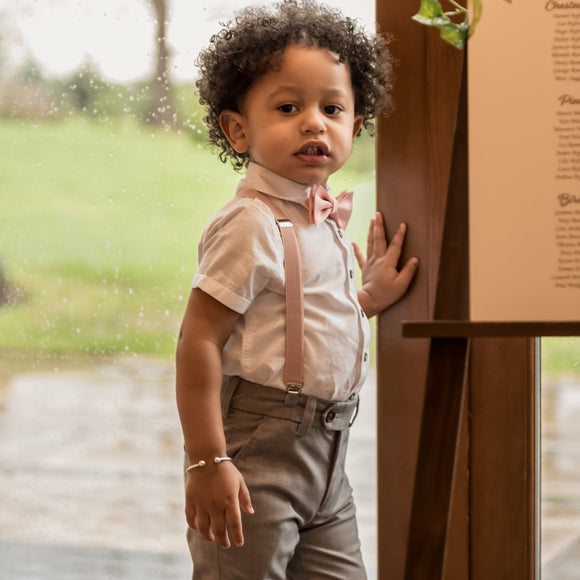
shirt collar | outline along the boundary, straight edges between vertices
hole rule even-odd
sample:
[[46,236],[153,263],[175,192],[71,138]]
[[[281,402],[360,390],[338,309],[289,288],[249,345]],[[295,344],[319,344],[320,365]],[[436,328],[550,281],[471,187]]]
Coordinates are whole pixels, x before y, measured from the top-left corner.
[[244,188],[251,188],[271,196],[277,198],[297,203],[307,207],[312,185],[305,185],[278,175],[258,164],[254,162],[250,162],[247,169],[245,178],[238,184],[238,190]]

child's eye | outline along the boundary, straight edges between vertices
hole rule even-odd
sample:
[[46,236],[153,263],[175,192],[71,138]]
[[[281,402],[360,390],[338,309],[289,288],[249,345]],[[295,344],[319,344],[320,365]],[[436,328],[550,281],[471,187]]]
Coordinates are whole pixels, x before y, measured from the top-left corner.
[[297,109],[295,105],[289,104],[283,104],[278,107],[278,111],[279,110],[284,113],[292,113],[296,111]]
[[333,116],[339,114],[342,110],[339,106],[335,105],[328,105],[324,107],[324,110],[325,114]]

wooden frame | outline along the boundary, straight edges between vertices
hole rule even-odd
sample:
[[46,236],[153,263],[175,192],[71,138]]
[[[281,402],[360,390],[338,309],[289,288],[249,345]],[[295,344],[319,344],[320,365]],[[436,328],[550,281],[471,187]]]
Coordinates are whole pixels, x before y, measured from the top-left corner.
[[[469,333],[458,327],[468,319],[467,298],[468,279],[465,228],[466,206],[457,192],[466,194],[467,159],[466,128],[459,108],[464,54],[441,41],[437,33],[410,20],[419,5],[413,0],[397,3],[377,2],[377,20],[381,29],[395,34],[392,50],[399,63],[395,85],[396,113],[380,122],[377,152],[378,204],[386,217],[387,233],[393,233],[401,220],[410,224],[406,251],[423,259],[420,271],[409,295],[379,319],[378,396],[379,506],[379,577],[383,580],[493,578],[530,580],[536,577],[536,381],[534,340],[530,338],[481,338],[487,331],[479,326],[479,338],[468,338]],[[402,320],[448,319],[456,322],[438,323],[439,338],[402,338],[402,324]],[[407,326],[404,332],[418,336],[433,336],[434,327]],[[426,429],[441,438],[439,446],[432,444],[431,437],[419,436]]]

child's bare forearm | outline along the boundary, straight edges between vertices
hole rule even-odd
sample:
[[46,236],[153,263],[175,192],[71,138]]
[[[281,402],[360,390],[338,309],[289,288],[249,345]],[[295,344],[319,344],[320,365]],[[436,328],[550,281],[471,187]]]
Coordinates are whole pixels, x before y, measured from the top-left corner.
[[195,462],[204,459],[225,455],[225,440],[221,415],[221,405],[220,400],[222,377],[222,367],[221,358],[223,346],[230,335],[239,315],[226,307],[200,290],[193,290],[188,303],[178,343],[176,361],[176,391],[178,409],[181,421],[186,448],[191,460]]
[[220,396],[222,379],[221,366],[221,352],[210,342],[201,339],[185,340],[181,338],[177,350],[176,381],[176,399],[186,447],[191,461],[196,462],[202,459],[225,455],[225,441],[221,416]]
[[244,541],[240,510],[252,513],[251,500],[242,475],[231,462],[213,464],[212,458],[226,456],[226,445],[221,414],[222,350],[234,327],[239,315],[200,290],[194,289],[190,295],[177,347],[176,374],[176,389],[177,403],[186,447],[191,463],[198,464],[202,460],[206,462],[189,473],[186,483],[186,519],[191,528],[198,531],[208,541],[217,541],[224,548],[230,547],[229,530],[236,545],[242,545]]

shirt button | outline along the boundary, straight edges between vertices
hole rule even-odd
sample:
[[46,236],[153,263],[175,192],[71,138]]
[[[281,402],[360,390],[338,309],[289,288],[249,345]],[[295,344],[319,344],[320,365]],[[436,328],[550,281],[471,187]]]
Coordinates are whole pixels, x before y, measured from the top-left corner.
[[353,270],[349,270],[349,275],[350,279],[353,279],[354,275]]
[[341,229],[338,229],[337,232],[339,237],[341,238],[343,237],[343,233]]
[[363,356],[363,359],[365,363],[368,359],[368,353],[365,352]]
[[330,410],[327,414],[325,420],[328,423],[332,422],[335,419],[336,415],[336,414],[334,410]]

